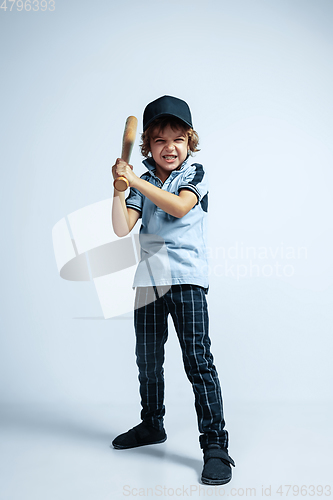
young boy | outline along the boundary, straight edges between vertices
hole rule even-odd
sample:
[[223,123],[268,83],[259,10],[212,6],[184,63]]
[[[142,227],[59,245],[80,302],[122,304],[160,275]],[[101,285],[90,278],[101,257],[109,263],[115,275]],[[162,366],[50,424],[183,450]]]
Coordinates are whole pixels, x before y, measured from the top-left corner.
[[136,357],[138,367],[142,410],[141,423],[113,440],[112,444],[117,450],[164,442],[167,438],[163,424],[164,408],[164,345],[168,336],[167,317],[171,313],[182,351],[185,371],[194,391],[199,433],[199,441],[204,454],[204,466],[201,479],[204,484],[220,485],[229,482],[232,476],[230,464],[235,466],[233,459],[228,455],[228,433],[225,429],[221,391],[218,376],[210,349],[206,295],[208,291],[208,270],[205,245],[208,196],[206,176],[202,165],[189,162],[189,156],[197,150],[198,136],[193,129],[190,108],[183,100],[170,96],[163,96],[147,105],[144,112],[141,152],[146,158],[143,162],[148,169],[140,178],[135,175],[131,166],[118,158],[112,169],[113,177],[125,176],[129,182],[131,194],[125,199],[124,193],[115,190],[112,213],[113,229],[118,236],[126,236],[141,216],[142,220],[140,231],[141,259],[134,280],[136,291],[134,318],[136,337]]

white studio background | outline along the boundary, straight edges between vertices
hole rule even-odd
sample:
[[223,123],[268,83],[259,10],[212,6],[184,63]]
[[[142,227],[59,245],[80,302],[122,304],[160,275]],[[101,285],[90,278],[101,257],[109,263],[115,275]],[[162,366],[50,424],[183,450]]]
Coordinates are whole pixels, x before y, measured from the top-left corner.
[[[190,105],[201,148],[194,161],[204,163],[210,178],[209,213],[211,269],[209,300],[212,348],[222,383],[227,420],[234,403],[246,408],[251,402],[318,405],[332,402],[331,348],[333,279],[332,256],[332,168],[333,86],[332,39],[333,4],[330,0],[140,1],[55,1],[55,11],[17,11],[17,6],[0,9],[1,71],[1,170],[2,260],[0,382],[0,403],[5,405],[53,404],[59,408],[75,404],[112,404],[110,418],[122,412],[122,404],[132,399],[139,406],[132,319],[127,316],[104,321],[93,283],[63,281],[57,273],[51,235],[53,225],[69,213],[112,196],[111,166],[120,152],[123,127],[127,115],[138,116],[140,133],[143,108],[152,100],[166,93],[185,99]],[[168,415],[174,414],[180,401],[185,401],[194,420],[192,393],[182,369],[180,352],[172,327],[167,348],[166,373]],[[131,161],[137,173],[143,173],[137,140]],[[126,426],[137,423],[138,415],[126,415]],[[237,441],[237,426],[230,421],[231,437]]]

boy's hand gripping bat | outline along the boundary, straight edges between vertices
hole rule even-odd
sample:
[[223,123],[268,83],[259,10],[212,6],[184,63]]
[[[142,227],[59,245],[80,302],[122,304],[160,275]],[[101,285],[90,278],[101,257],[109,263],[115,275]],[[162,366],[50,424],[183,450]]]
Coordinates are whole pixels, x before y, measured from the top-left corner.
[[[126,121],[125,128],[123,136],[121,159],[128,163],[129,163],[130,158],[136,134],[138,119],[134,116],[129,116]],[[125,176],[118,176],[114,181],[114,186],[116,190],[121,191],[125,191],[129,187],[129,183]]]

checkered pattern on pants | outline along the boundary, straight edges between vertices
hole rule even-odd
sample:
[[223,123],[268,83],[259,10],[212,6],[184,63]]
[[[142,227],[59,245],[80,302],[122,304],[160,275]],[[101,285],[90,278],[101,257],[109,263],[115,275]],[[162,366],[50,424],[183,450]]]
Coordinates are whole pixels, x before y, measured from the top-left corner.
[[[164,348],[168,335],[167,317],[171,314],[175,327],[182,351],[184,366],[187,376],[192,385],[194,393],[201,447],[205,448],[208,444],[217,443],[228,449],[228,432],[224,429],[225,423],[223,413],[222,395],[218,376],[210,349],[211,344],[208,332],[209,323],[206,298],[204,289],[199,286],[187,284],[188,285],[174,285],[165,292],[162,287],[138,287],[136,291],[134,320],[136,335],[136,357],[139,370],[139,375],[141,402],[142,407],[141,419],[158,429],[163,428],[163,418],[165,413],[164,400]],[[158,298],[154,301],[155,291]]]

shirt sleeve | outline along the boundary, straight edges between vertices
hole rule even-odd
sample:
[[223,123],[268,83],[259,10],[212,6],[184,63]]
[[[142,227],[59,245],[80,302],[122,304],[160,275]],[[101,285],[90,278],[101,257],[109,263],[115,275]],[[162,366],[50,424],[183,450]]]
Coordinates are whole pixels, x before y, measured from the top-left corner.
[[[130,208],[134,209],[140,212],[140,217],[142,217],[142,213],[144,200],[145,198],[143,194],[138,190],[135,188],[130,187],[130,192],[125,201],[127,207]],[[139,177],[149,182],[150,176],[149,172],[145,172]]]
[[191,165],[192,168],[186,173],[179,186],[178,191],[185,189],[189,190],[195,193],[198,198],[198,202],[201,202],[208,192],[208,184],[207,175],[202,165],[195,163]]
[[140,212],[140,218],[142,214],[143,199],[143,196],[140,191],[139,191],[135,188],[130,187],[130,192],[128,196],[125,201],[127,207],[130,208],[134,209]]

